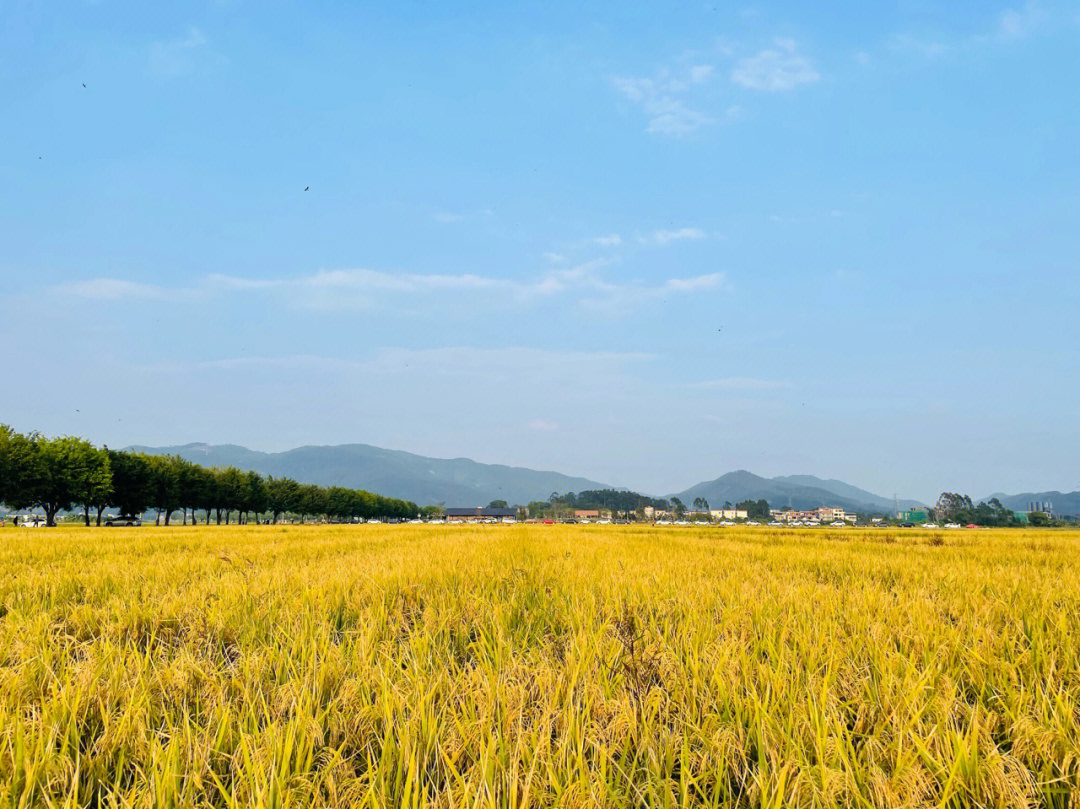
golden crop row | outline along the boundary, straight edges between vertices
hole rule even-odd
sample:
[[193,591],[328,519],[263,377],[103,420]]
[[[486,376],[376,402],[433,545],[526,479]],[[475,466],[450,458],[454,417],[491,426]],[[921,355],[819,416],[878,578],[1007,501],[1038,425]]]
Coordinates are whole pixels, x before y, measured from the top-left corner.
[[9,806],[452,807],[607,806],[1065,806],[1080,777],[1080,563],[1075,532],[708,529],[635,526],[394,526],[0,530],[0,804]]

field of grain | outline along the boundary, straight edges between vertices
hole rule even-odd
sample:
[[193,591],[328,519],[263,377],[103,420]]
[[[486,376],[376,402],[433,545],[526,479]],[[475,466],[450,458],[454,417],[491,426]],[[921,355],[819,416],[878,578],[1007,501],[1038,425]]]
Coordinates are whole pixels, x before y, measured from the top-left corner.
[[1067,806],[1080,769],[1080,535],[1058,532],[711,529],[602,526],[396,526],[0,530],[0,806],[452,807],[605,806]]

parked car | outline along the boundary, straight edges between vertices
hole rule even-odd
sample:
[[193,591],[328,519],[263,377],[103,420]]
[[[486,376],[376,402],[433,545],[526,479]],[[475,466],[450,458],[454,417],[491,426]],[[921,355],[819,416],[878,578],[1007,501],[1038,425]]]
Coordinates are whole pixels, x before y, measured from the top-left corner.
[[107,517],[104,524],[108,527],[122,526],[133,527],[141,526],[142,522],[140,516],[126,515],[115,515],[117,516]]

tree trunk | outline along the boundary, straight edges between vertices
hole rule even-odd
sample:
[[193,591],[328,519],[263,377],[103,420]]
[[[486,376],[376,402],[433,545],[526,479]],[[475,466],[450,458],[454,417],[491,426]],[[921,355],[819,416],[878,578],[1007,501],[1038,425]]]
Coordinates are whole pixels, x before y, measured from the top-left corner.
[[182,522],[183,526],[187,527],[187,507],[185,506],[182,510]]
[[101,526],[102,515],[105,505],[98,505],[96,508],[96,526],[99,527]]
[[172,511],[171,509],[166,509],[164,513],[164,526],[168,527],[170,523],[170,519]]
[[46,527],[56,527],[55,516],[58,511],[58,507],[46,504],[44,508],[46,519]]
[[86,527],[90,527],[90,506],[88,503],[84,505],[84,519]]

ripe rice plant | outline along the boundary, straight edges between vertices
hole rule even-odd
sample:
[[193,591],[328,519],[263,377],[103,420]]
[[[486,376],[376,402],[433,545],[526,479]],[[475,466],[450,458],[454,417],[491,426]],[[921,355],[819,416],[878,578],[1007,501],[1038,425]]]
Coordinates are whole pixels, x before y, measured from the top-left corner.
[[400,526],[187,527],[183,528],[0,530],[0,803],[7,806],[198,807],[588,807],[1067,806],[1080,778],[1080,559],[1076,532],[795,530],[587,526]]

